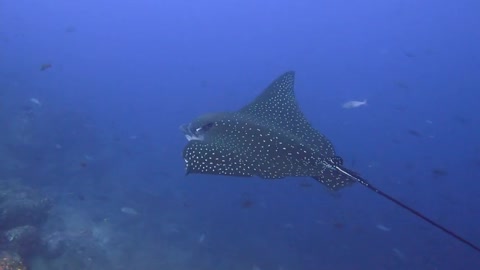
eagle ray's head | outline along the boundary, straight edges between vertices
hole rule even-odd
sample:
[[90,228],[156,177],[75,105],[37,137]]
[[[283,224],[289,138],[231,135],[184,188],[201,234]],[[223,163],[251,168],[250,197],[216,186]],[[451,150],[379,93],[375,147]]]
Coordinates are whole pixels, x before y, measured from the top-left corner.
[[181,124],[180,129],[184,134],[187,140],[190,141],[196,140],[199,141],[204,141],[209,134],[215,128],[217,121],[222,118],[223,113],[209,113],[211,114],[206,114],[199,117],[189,123]]

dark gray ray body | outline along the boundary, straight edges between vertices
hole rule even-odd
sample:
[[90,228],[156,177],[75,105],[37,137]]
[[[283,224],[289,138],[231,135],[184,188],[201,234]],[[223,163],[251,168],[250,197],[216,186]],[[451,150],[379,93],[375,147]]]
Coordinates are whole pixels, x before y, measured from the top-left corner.
[[215,113],[203,116],[183,127],[184,131],[197,139],[190,140],[184,150],[183,154],[186,164],[187,173],[196,173],[241,176],[256,176],[268,179],[277,179],[292,176],[309,176],[316,179],[331,189],[336,190],[354,182],[350,177],[338,172],[332,165],[341,165],[341,158],[336,156],[332,143],[323,135],[314,129],[306,119],[298,106],[294,93],[294,72],[287,72],[278,78],[251,103],[236,112]]
[[327,138],[312,127],[301,112],[295,99],[293,88],[294,80],[294,72],[287,72],[278,78],[251,103],[238,111],[234,112],[215,113],[202,116],[187,124],[180,126],[189,141],[183,152],[187,173],[239,176],[256,176],[267,179],[278,179],[291,176],[303,176],[312,177],[330,189],[335,191],[357,182],[401,207],[465,244],[480,252],[479,247],[398,200],[378,189],[357,174],[345,168],[341,158],[336,155],[333,145]]

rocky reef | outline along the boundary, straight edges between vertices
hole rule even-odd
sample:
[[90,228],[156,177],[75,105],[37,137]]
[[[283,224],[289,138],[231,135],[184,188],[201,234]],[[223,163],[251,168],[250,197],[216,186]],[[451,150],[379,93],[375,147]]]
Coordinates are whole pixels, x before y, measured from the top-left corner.
[[20,181],[14,180],[0,182],[0,269],[24,269],[24,262],[33,255],[40,251],[41,244],[41,234],[40,236],[41,227],[47,219],[53,202],[45,196],[34,190],[21,184]]

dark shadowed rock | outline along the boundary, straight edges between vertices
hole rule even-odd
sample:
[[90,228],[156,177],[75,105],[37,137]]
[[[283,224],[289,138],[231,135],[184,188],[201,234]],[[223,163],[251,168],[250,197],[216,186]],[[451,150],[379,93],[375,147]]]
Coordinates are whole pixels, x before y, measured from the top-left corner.
[[0,246],[7,250],[15,252],[23,256],[27,256],[31,254],[38,248],[39,244],[39,234],[38,229],[30,225],[16,227],[4,232],[2,236],[2,241]]
[[43,223],[48,216],[48,212],[52,205],[51,200],[39,194],[28,188],[17,185],[6,186],[2,185],[0,188],[0,231],[6,231],[16,227],[28,225],[37,226]]

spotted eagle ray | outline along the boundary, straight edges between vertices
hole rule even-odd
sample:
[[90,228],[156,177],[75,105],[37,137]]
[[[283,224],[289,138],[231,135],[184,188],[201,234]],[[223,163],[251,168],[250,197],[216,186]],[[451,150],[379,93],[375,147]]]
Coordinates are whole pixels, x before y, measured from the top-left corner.
[[233,112],[223,112],[206,114],[180,127],[188,141],[183,151],[183,155],[186,166],[186,174],[203,174],[251,177],[255,176],[265,179],[279,179],[287,177],[311,177],[333,191],[337,191],[355,183],[359,183],[369,189],[408,211],[451,236],[480,252],[480,248],[474,244],[379,189],[358,174],[344,167],[342,158],[336,155],[334,147],[330,140],[311,126],[301,111],[296,100],[294,92],[294,71],[289,71],[280,76],[267,87],[254,101],[237,111]]

